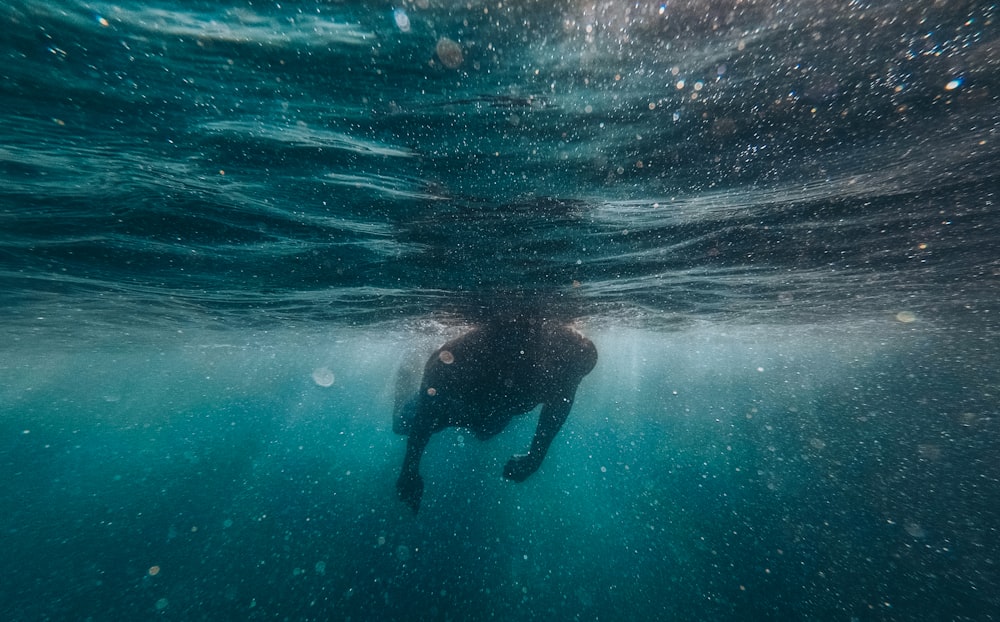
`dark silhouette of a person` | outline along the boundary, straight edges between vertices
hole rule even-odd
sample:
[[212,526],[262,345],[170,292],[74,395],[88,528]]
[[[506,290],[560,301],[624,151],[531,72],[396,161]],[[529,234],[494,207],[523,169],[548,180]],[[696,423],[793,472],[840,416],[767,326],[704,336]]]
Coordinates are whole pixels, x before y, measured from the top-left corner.
[[423,489],[423,480],[419,473],[419,461],[432,434],[449,427],[462,427],[470,430],[482,441],[504,430],[514,416],[525,414],[542,405],[535,434],[527,454],[513,456],[505,466],[504,477],[521,483],[539,468],[551,443],[569,414],[578,384],[596,365],[597,350],[591,341],[571,328],[538,320],[519,318],[492,321],[446,343],[432,354],[425,366],[419,392],[394,416],[394,431],[408,435],[407,449],[397,484],[398,495],[415,513],[419,510]]

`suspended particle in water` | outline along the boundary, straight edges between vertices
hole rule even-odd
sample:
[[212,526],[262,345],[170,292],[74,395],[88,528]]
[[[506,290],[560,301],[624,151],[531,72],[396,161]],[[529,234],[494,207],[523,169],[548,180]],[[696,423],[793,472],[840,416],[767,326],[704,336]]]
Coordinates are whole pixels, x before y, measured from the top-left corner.
[[939,446],[932,444],[921,444],[917,446],[917,454],[922,460],[935,461],[941,460],[942,452]]
[[148,575],[151,576],[156,576],[158,575],[160,571],[160,567],[157,565],[152,565],[148,570]]
[[329,387],[333,385],[335,381],[335,375],[331,370],[325,367],[316,368],[312,373],[312,378],[316,384],[322,387]]
[[399,545],[396,549],[396,555],[399,560],[403,562],[409,561],[411,554],[410,550],[407,546],[403,545]]
[[446,350],[442,350],[439,354],[439,360],[446,365],[451,365],[454,361],[454,356],[450,351]]
[[957,78],[950,81],[946,84],[944,88],[949,91],[957,89],[963,84],[964,80],[961,78]]
[[900,311],[895,315],[896,320],[902,323],[911,323],[916,321],[916,316],[912,312],[906,311]]
[[315,569],[316,573],[321,575],[325,575],[326,567],[326,562],[320,561],[315,563]]
[[452,69],[459,67],[464,61],[463,53],[460,45],[456,42],[446,37],[442,37],[437,42],[435,50],[438,57],[445,66]]
[[430,386],[427,390],[427,395],[431,396],[435,396],[437,392],[435,388]]
[[155,606],[156,610],[161,611],[168,606],[168,599],[164,598],[161,598],[156,601]]

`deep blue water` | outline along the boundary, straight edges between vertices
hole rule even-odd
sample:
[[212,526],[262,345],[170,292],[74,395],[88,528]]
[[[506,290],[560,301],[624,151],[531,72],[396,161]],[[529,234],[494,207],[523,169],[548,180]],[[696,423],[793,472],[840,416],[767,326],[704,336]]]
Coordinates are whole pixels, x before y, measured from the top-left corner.
[[[1000,433],[996,403],[1000,388],[1000,32],[995,2],[680,1],[676,2],[79,2],[6,1],[0,9],[0,613],[4,620],[236,619],[561,620],[996,620],[1000,615]],[[396,371],[488,314],[521,306],[574,323],[597,344],[601,361],[582,384],[572,413],[541,469],[522,485],[501,479],[502,464],[531,439],[532,416],[484,444],[458,429],[434,437],[422,466],[428,486],[419,516],[395,499],[394,483],[405,445],[390,429]]]

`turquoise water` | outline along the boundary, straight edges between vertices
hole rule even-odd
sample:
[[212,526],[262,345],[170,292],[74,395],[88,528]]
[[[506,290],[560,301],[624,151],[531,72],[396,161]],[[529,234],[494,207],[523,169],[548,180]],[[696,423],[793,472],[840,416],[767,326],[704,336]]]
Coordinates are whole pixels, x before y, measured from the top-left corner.
[[[363,2],[201,3],[7,2],[0,10],[0,449],[1,617],[12,620],[196,619],[995,620],[998,607],[998,330],[998,33],[993,3],[728,2],[606,3],[455,3],[418,0],[395,5]],[[531,441],[533,416],[485,443],[457,429],[434,436],[421,467],[428,484],[418,516],[397,500],[394,486],[405,444],[391,429],[396,373],[485,315],[521,305],[575,322],[601,353],[542,469],[521,485],[502,479],[503,464]]]
[[434,437],[422,464],[427,487],[418,516],[396,499],[394,485],[404,442],[390,430],[395,365],[414,340],[434,344],[434,332],[373,333],[369,328],[149,335],[149,343],[17,348],[3,370],[5,511],[4,605],[10,619],[168,618],[415,619],[534,617],[620,619],[623,615],[663,619],[990,619],[995,601],[987,586],[996,552],[995,405],[989,396],[997,381],[991,353],[948,351],[949,336],[888,321],[865,326],[723,328],[711,323],[670,335],[615,328],[591,331],[602,361],[581,387],[574,411],[539,472],[520,486],[501,479],[503,463],[528,445],[535,423],[525,417],[492,441],[482,443],[456,429]]

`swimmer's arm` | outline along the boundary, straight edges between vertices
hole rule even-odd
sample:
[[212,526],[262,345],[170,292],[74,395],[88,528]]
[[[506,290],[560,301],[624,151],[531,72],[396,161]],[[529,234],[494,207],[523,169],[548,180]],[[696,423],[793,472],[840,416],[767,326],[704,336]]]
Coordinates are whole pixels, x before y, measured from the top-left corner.
[[519,482],[524,480],[538,469],[543,461],[552,442],[567,418],[572,406],[575,391],[564,394],[543,405],[538,421],[537,427],[527,454],[513,456],[508,462],[504,471],[504,477]]
[[421,408],[414,420],[407,441],[407,446],[403,464],[397,483],[397,491],[401,499],[412,509],[414,513],[418,512],[423,492],[423,480],[419,473],[419,463],[421,458],[433,432],[432,421]]

